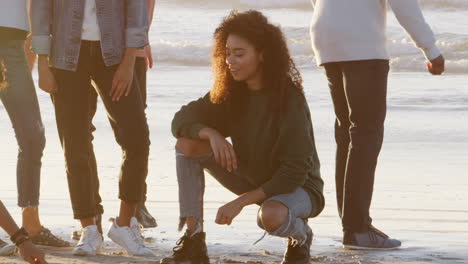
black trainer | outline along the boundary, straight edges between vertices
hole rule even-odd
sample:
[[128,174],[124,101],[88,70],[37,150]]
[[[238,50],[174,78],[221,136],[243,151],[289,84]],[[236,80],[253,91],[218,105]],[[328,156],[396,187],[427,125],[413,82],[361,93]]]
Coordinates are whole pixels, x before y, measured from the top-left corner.
[[209,258],[207,252],[207,248],[205,240],[205,233],[201,232],[197,233],[192,236],[186,231],[183,237],[182,237],[177,241],[177,245],[173,250],[173,257],[165,258],[160,261],[161,264],[176,263],[206,264],[209,264]]
[[305,242],[301,245],[297,245],[297,241],[293,240],[292,238],[288,238],[288,246],[283,259],[282,264],[309,264],[310,262],[310,249],[312,242],[313,238],[313,234],[312,230],[308,227],[307,234],[307,238]]
[[138,221],[143,227],[144,228],[153,228],[157,227],[157,223],[154,217],[151,215],[146,207],[144,202],[140,204],[138,204],[136,212],[136,217]]
[[398,240],[389,238],[389,236],[372,226],[371,226],[368,231],[359,233],[346,231],[344,232],[343,243],[343,248],[347,249],[364,250],[391,250],[399,248],[401,246],[401,242]]

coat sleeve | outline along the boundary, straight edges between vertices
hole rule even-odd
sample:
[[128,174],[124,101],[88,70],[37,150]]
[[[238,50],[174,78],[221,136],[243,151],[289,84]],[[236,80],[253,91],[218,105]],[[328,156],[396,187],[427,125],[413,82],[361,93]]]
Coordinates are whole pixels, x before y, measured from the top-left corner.
[[34,0],[30,2],[30,13],[31,35],[31,42],[32,50],[35,54],[44,55],[49,55],[51,47],[51,32],[50,27],[53,14],[52,9],[52,0]]
[[126,46],[127,48],[131,47],[140,48],[148,45],[148,32],[149,28],[148,9],[147,5],[146,0],[126,0],[126,26],[125,30],[126,40]]

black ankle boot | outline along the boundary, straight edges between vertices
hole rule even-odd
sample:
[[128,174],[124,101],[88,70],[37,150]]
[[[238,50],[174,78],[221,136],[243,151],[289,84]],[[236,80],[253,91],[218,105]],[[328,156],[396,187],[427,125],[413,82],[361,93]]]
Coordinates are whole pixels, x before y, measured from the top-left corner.
[[178,240],[177,245],[173,250],[173,256],[169,258],[162,259],[160,264],[177,263],[185,263],[187,262],[193,264],[209,264],[209,258],[207,252],[207,248],[205,240],[205,233],[201,232],[197,233],[192,236],[186,231],[183,237]]
[[312,242],[313,237],[313,233],[311,229],[309,228],[307,232],[307,238],[305,242],[301,245],[297,245],[295,241],[293,239],[289,238],[288,245],[287,249],[284,255],[284,260],[283,258],[282,264],[306,264],[310,263],[310,249]]

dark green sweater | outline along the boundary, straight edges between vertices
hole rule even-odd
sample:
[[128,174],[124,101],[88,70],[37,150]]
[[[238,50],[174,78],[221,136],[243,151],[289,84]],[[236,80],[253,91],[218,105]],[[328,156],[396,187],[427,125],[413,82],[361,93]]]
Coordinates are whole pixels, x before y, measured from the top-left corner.
[[310,217],[316,217],[324,208],[323,182],[320,175],[320,164],[316,150],[310,113],[307,103],[303,95],[296,89],[290,88],[287,93],[287,106],[282,119],[276,118],[269,104],[268,94],[264,91],[247,93],[242,108],[235,108],[231,102],[216,104],[211,103],[209,93],[203,97],[184,106],[176,113],[172,123],[172,134],[177,138],[183,137],[195,139],[199,139],[198,132],[206,126],[215,129],[225,136],[230,137],[237,157],[239,173],[255,186],[261,187],[268,197],[292,192],[298,187],[302,186],[312,198],[314,209]]

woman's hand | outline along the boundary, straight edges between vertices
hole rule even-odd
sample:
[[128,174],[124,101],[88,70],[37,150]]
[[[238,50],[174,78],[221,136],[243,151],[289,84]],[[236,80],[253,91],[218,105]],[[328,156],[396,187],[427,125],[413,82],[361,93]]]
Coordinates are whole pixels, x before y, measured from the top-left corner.
[[145,57],[146,61],[147,70],[150,69],[152,69],[153,65],[153,59],[152,54],[151,45],[146,45],[148,46],[145,46],[144,50],[146,58]]
[[234,219],[242,210],[244,206],[240,201],[236,199],[224,205],[218,209],[217,216],[215,222],[220,225],[230,225]]
[[443,56],[441,54],[440,56],[432,60],[427,64],[428,70],[431,74],[436,75],[441,75],[445,70],[445,60]]
[[234,150],[232,145],[217,131],[213,129],[209,128],[204,128],[199,131],[200,138],[204,139],[208,139],[210,141],[210,145],[216,160],[225,169],[230,172],[237,168],[237,163],[236,154]]
[[20,257],[22,258],[29,263],[34,264],[47,264],[44,253],[33,245],[31,241],[27,241],[23,242],[18,248]]
[[40,54],[38,63],[39,83],[39,87],[44,91],[51,94],[56,92],[57,90],[57,86],[54,75],[53,74],[48,64],[48,56],[42,55],[41,56]]
[[112,87],[109,94],[114,102],[120,100],[122,96],[128,96],[131,90],[133,81],[134,70],[135,60],[136,48],[127,48],[126,52],[122,61],[114,75],[112,83]]

